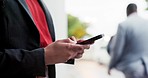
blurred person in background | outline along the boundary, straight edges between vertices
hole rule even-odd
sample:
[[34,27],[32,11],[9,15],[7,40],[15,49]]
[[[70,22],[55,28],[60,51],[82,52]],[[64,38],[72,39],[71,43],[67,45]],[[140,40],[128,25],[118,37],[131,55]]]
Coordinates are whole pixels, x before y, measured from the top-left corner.
[[[77,41],[74,37],[55,41],[55,36],[54,27],[53,23],[52,18],[47,8],[43,2],[42,0],[0,0],[0,78],[42,78],[46,77],[47,78],[55,78],[55,64],[60,63],[73,63],[75,58],[81,58],[83,53],[84,53],[84,50],[90,48],[90,45],[81,45],[77,44],[76,45]],[[68,59],[72,59],[71,61]]]
[[111,49],[112,51],[114,44],[114,40],[116,40],[112,38],[114,38],[114,34],[113,36],[111,36],[109,41],[107,45],[107,51],[110,56]]
[[128,16],[126,20],[119,24],[117,32],[113,39],[114,39],[114,42],[110,44],[114,45],[113,46],[110,51],[111,60],[110,61],[108,73],[112,72],[111,71],[111,69],[115,68],[116,69],[123,72],[126,78],[148,78],[148,47],[147,49],[148,43],[148,20],[146,20],[137,15],[137,5],[133,3],[132,3],[127,6],[127,16]]

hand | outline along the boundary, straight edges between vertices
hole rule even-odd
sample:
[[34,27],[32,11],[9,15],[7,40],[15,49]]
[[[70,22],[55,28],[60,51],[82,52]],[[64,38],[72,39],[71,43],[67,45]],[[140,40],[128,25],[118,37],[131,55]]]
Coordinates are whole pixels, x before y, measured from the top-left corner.
[[[75,40],[77,39],[73,36],[69,38],[77,43],[85,41],[86,40]],[[75,58],[77,59],[82,57],[84,52],[80,53],[76,53],[78,54],[72,59],[76,59]],[[86,45],[88,46],[92,45],[90,44]],[[92,44],[93,44],[93,43],[92,42]]]
[[58,40],[50,44],[46,47],[44,48],[45,52],[45,61],[46,65],[59,63],[63,63],[70,59],[74,58],[76,57],[78,53],[82,53],[82,54],[84,53],[84,49],[88,49],[91,47],[88,45],[82,45],[76,44],[76,40],[74,37],[74,40],[71,40],[69,37],[68,39]]

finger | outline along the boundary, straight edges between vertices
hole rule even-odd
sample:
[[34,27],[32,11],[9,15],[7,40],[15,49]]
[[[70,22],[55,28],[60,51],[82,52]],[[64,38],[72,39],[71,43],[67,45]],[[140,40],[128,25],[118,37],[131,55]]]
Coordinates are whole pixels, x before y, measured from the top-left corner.
[[75,51],[72,55],[71,53],[71,56],[67,59],[74,59],[77,54]]
[[84,41],[86,40],[78,40],[77,42],[79,43]]
[[83,52],[85,48],[86,49],[89,49],[90,47],[90,45],[85,45],[73,44],[75,45],[70,45],[70,49],[76,52]]
[[77,42],[77,39],[73,36],[69,38],[72,39],[70,40]]
[[90,45],[81,45],[85,48],[83,49],[89,49],[90,47]]
[[65,43],[77,43],[69,38],[61,40],[57,40]]
[[70,41],[70,39],[68,37],[67,39],[57,40],[57,42],[62,42],[69,43]]
[[80,45],[68,43],[67,47],[68,49],[73,51],[82,50],[83,46],[82,48]]
[[83,53],[79,53],[74,57],[77,58],[81,58],[83,55]]

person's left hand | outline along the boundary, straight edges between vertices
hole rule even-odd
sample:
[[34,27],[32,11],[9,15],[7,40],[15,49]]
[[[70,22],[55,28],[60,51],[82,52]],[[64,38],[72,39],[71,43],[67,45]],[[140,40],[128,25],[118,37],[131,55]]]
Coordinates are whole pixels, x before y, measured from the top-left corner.
[[[78,40],[73,36],[69,38],[75,42],[75,43],[84,41],[86,40]],[[75,57],[74,58],[78,59],[82,57],[84,52],[80,52],[82,53],[77,53]],[[91,44],[88,44],[89,47]],[[92,42],[92,44],[93,44],[93,43]]]

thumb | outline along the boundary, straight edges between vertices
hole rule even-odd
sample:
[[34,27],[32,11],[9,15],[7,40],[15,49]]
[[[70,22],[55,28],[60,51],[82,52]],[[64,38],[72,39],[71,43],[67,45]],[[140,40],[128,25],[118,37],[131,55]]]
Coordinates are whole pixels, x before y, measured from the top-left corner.
[[66,39],[60,40],[58,40],[58,41],[66,43],[70,43],[75,42],[69,38]]
[[73,36],[69,38],[71,39],[71,40],[75,42],[77,42],[77,39]]

